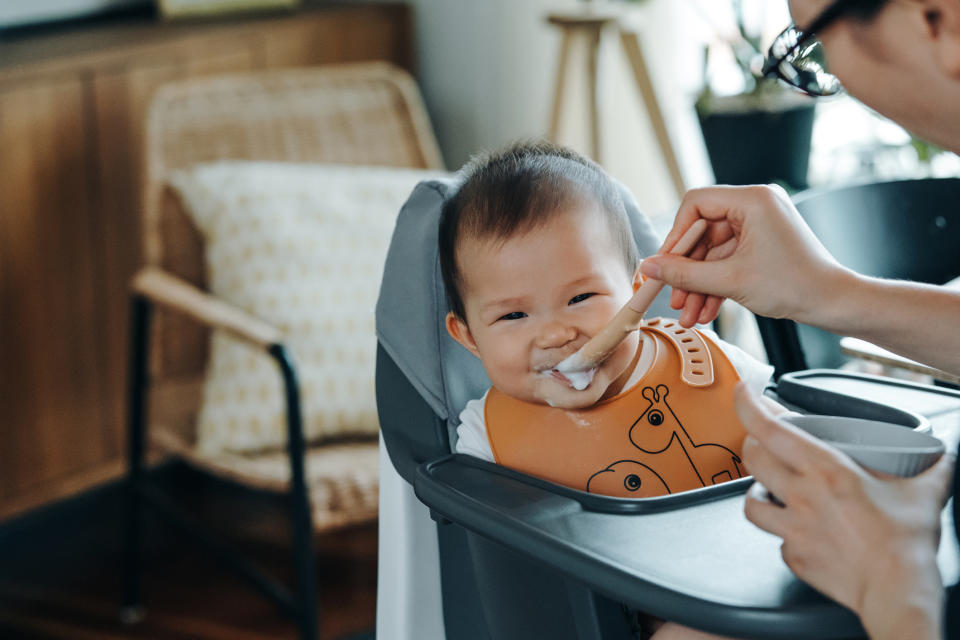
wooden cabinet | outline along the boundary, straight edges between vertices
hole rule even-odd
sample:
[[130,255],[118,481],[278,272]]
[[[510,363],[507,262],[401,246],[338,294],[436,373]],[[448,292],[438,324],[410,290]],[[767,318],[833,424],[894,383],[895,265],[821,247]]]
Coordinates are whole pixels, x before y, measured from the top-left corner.
[[153,92],[162,82],[212,73],[378,59],[411,68],[410,14],[406,6],[390,5],[323,6],[287,15],[218,23],[164,24],[143,20],[49,36],[0,41],[0,438],[0,520],[121,475],[124,466],[129,277],[141,263],[139,207],[144,116]]

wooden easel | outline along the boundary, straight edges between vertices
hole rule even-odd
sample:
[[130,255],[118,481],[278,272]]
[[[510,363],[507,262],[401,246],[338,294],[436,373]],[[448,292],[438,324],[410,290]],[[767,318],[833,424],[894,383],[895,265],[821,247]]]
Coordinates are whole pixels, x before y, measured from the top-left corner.
[[572,44],[575,38],[582,37],[587,41],[587,78],[589,97],[590,150],[593,159],[598,162],[602,161],[599,120],[599,101],[597,81],[599,48],[604,32],[613,27],[617,29],[620,42],[631,67],[636,85],[644,102],[655,135],[665,160],[670,177],[678,196],[682,198],[686,189],[673,146],[670,140],[659,104],[653,88],[637,33],[625,25],[617,12],[594,9],[573,13],[552,13],[547,16],[547,21],[561,29],[562,37],[549,132],[550,139],[556,141],[558,134]]

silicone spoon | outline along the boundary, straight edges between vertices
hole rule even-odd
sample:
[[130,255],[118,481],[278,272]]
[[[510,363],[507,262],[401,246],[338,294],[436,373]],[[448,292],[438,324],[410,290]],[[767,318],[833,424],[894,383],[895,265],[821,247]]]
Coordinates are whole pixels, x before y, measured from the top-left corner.
[[[646,278],[631,299],[600,332],[595,335],[576,352],[558,364],[554,369],[564,375],[575,389],[581,390],[587,387],[593,376],[593,369],[600,363],[632,332],[638,329],[645,313],[664,286],[662,281],[650,278]],[[686,255],[692,250],[707,228],[707,220],[699,219],[684,233],[668,253],[679,255]]]

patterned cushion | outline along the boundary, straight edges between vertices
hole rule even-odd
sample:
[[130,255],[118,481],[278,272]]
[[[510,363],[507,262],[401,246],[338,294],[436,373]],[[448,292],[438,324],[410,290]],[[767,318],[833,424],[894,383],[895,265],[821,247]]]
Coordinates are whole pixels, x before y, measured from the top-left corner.
[[[409,169],[221,161],[171,173],[170,179],[205,240],[207,279],[212,293],[283,330],[299,373],[305,435],[310,442],[338,436],[375,435],[378,429],[374,390],[375,337],[373,312],[387,249],[398,211],[416,183],[440,173]],[[207,455],[223,451],[245,452],[281,447],[287,439],[281,379],[274,361],[266,354],[222,332],[214,332],[197,433],[197,450]]]

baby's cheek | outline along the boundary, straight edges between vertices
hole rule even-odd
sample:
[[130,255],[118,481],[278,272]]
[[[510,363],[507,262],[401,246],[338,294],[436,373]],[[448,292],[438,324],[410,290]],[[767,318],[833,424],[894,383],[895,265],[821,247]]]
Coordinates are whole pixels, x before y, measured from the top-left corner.
[[497,349],[491,351],[486,363],[488,370],[493,369],[498,372],[500,376],[515,376],[519,372],[527,370],[528,364],[523,354],[514,349],[510,349],[507,345],[499,345]]

